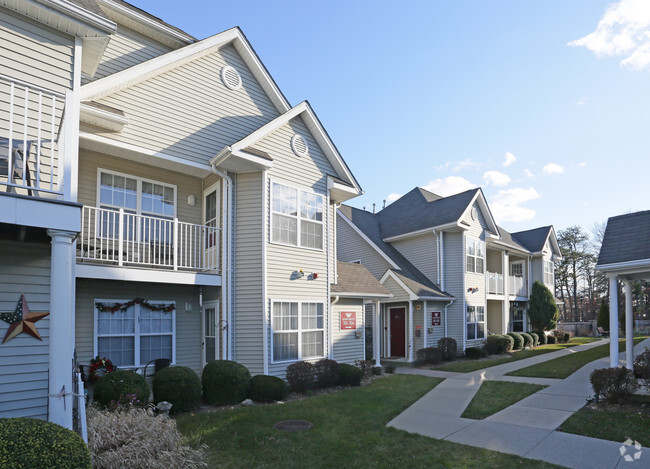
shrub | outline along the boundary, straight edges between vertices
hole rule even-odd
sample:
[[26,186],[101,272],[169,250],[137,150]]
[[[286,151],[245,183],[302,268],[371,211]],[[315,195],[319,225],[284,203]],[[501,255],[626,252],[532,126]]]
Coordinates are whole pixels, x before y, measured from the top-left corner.
[[527,333],[523,332],[520,333],[520,334],[524,340],[524,347],[534,348],[534,341],[531,335]]
[[491,335],[487,337],[485,347],[487,353],[492,354],[502,354],[512,350],[513,338],[507,335]]
[[[203,448],[195,449],[182,445],[183,439],[177,430],[175,420],[162,415],[155,415],[151,409],[130,408],[124,411],[116,412],[102,411],[96,408],[89,408],[87,416],[88,424],[88,446],[92,455],[93,467],[98,469],[119,468],[184,468],[193,469],[205,467],[205,454]],[[60,467],[79,467],[74,465]]]
[[559,343],[566,343],[571,339],[572,335],[571,333],[561,330],[558,329],[551,332],[552,335],[556,338],[556,342]]
[[465,357],[469,359],[479,359],[484,357],[487,356],[487,352],[485,349],[477,347],[470,347],[465,350]]
[[165,368],[157,372],[153,379],[152,383],[154,402],[158,403],[162,401],[166,401],[172,404],[171,413],[184,412],[192,410],[199,406],[202,392],[201,381],[197,374],[191,368],[180,366],[174,366]]
[[340,379],[340,384],[346,386],[360,386],[361,380],[363,376],[363,371],[359,368],[355,366],[347,364],[340,364],[339,366],[341,381]]
[[385,365],[384,368],[385,373],[389,374],[393,374],[395,372],[396,368],[396,366],[392,364],[387,364],[389,365]]
[[646,347],[644,351],[635,358],[634,367],[634,371],[635,375],[638,379],[642,380],[644,387],[650,390],[650,350]]
[[118,370],[107,374],[102,377],[95,383],[93,391],[93,400],[103,407],[111,405],[127,404],[132,403],[145,405],[148,402],[150,393],[149,385],[143,376],[132,371],[122,370]]
[[530,332],[529,334],[532,338],[533,340],[533,347],[537,347],[539,344],[539,336],[538,334],[534,332]]
[[256,375],[251,379],[250,384],[249,396],[253,401],[260,402],[272,402],[284,400],[288,394],[288,387],[284,380],[274,376],[262,375]]
[[250,384],[250,373],[246,367],[236,362],[227,360],[215,360],[207,363],[202,372],[202,383],[203,397],[206,403],[213,405],[226,405],[237,404],[246,398]]
[[22,418],[0,418],[0,467],[11,468],[47,469],[52,468],[91,468],[91,455],[82,438],[74,432],[53,423],[38,419],[20,417]]
[[603,298],[600,305],[597,318],[597,327],[603,328],[603,330],[608,331],[609,329],[609,306],[606,300]]
[[538,341],[539,345],[546,345],[547,343],[547,337],[544,331],[537,331],[536,333],[538,337]]
[[548,344],[555,344],[556,342],[556,337],[553,335],[547,335],[546,338]]
[[315,380],[316,372],[315,368],[310,362],[299,361],[301,362],[296,362],[288,366],[286,372],[287,380],[292,391],[300,393],[304,393],[313,386]]
[[552,329],[556,326],[559,315],[559,311],[552,293],[541,281],[535,281],[532,286],[530,298],[528,304],[528,314],[530,321],[534,328],[541,330]]
[[416,360],[418,364],[433,364],[431,365],[439,364],[442,360],[442,352],[439,348],[435,347],[427,347],[416,351]]
[[520,333],[514,332],[509,332],[508,335],[513,338],[514,343],[513,344],[513,350],[519,350],[523,348],[524,346],[524,339]]
[[370,369],[372,370],[372,375],[376,376],[380,376],[382,374],[383,368],[380,366],[374,366]]
[[457,344],[455,339],[451,337],[444,337],[438,340],[438,347],[442,353],[442,359],[446,361],[448,360],[452,360],[456,357],[457,351]]
[[339,364],[334,360],[325,358],[318,361],[314,364],[316,379],[320,387],[324,388],[334,386],[338,383],[340,379]]
[[618,402],[626,400],[638,387],[638,383],[632,371],[621,367],[619,368],[606,368],[594,370],[589,377],[595,394],[611,402]]
[[355,366],[356,366],[362,370],[363,376],[366,376],[372,373],[372,369],[376,361],[372,360],[355,360]]

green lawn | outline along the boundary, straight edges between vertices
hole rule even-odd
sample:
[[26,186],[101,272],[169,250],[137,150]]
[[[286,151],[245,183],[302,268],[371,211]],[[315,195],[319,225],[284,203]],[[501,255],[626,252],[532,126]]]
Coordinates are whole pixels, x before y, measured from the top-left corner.
[[[285,404],[242,407],[207,413],[185,414],[177,418],[179,430],[192,442],[206,444],[209,449],[209,467],[259,468],[264,467],[303,467],[316,468],[347,467],[363,468],[386,467],[414,468],[427,467],[458,468],[510,467],[543,468],[553,467],[547,463],[529,460],[515,456],[429,438],[386,427],[385,424],[441,381],[423,376],[395,375],[377,380],[367,387],[346,390]],[[273,428],[273,423],[288,419],[304,419],[314,423],[313,429],[304,432],[282,433]]]
[[467,360],[450,363],[434,369],[444,371],[449,371],[466,373],[494,366],[513,361],[520,360],[547,353],[599,340],[601,338],[585,337],[574,337],[568,343],[543,345],[531,350],[525,350],[515,351],[501,358],[497,358],[484,360]]
[[[646,448],[650,447],[650,396],[633,396],[632,400],[637,406],[624,406],[620,408],[613,407],[606,410],[583,408],[574,414],[562,424],[559,430],[570,433],[619,442],[623,442],[628,438],[637,441]],[[645,408],[640,405],[645,402]]]
[[478,419],[483,419],[505,408],[546,387],[547,386],[525,383],[520,383],[500,381],[485,381],[481,385],[478,391],[461,416],[465,418]]
[[[609,356],[609,344],[605,344],[588,350],[578,352],[524,368],[507,373],[507,375],[514,376],[519,376],[563,379],[569,376],[583,366],[595,360]],[[619,351],[625,351],[625,340],[619,340]],[[633,339],[635,344],[645,339],[642,337]]]

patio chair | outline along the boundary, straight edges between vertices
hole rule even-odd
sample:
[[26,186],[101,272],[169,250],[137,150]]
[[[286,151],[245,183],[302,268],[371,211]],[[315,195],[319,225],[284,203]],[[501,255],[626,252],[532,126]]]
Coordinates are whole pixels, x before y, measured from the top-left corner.
[[[25,184],[30,188],[27,193],[31,196],[35,191],[31,189],[32,183],[31,171],[29,169],[29,162],[30,154],[33,148],[38,146],[38,141],[32,140],[28,140],[25,145],[24,140],[12,140],[11,151],[9,151],[9,138],[0,138],[0,176],[6,176],[9,183],[23,180],[24,174]],[[14,186],[8,186],[6,192],[15,193],[16,191]],[[9,159],[11,155],[12,175],[9,175]],[[40,140],[41,145],[51,140]]]
[[610,331],[605,331],[603,327],[598,327],[597,330],[601,337],[609,337],[610,333]]
[[153,378],[157,372],[165,368],[170,366],[172,360],[164,358],[160,358],[149,361],[145,366],[143,374],[144,378]]

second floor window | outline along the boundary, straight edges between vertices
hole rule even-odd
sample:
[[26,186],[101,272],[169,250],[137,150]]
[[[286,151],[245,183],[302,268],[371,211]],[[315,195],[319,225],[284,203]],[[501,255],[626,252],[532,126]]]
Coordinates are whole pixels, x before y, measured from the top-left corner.
[[544,260],[544,283],[547,285],[553,285],[554,283],[554,264],[552,261]]
[[271,242],[315,249],[323,249],[323,196],[275,183],[272,183],[271,206]]
[[478,239],[468,237],[466,240],[466,271],[476,273],[484,273],[485,243]]

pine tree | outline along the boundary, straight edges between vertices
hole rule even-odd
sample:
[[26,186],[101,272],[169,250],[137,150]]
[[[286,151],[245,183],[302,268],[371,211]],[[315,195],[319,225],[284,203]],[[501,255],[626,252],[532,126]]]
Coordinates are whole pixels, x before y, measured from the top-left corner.
[[531,324],[535,330],[541,331],[554,329],[557,323],[559,315],[559,311],[554,298],[551,292],[544,284],[539,281],[535,281],[532,288],[528,309],[528,313]]
[[597,322],[597,327],[602,327],[605,331],[609,330],[609,306],[606,300],[603,298],[600,305]]

